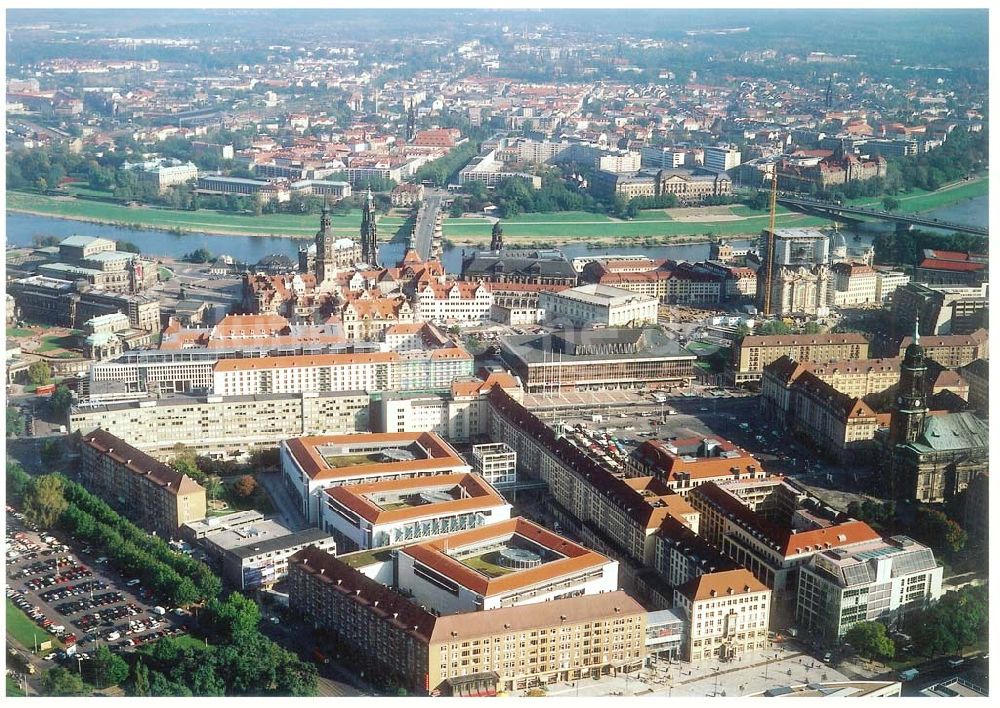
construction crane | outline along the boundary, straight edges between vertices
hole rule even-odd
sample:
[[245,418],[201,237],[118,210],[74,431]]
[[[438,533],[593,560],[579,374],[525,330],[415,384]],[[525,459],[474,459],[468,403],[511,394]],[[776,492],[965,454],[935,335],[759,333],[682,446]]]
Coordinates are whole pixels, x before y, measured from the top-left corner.
[[763,307],[763,315],[767,317],[771,315],[772,281],[775,241],[775,230],[776,208],[777,186],[778,179],[777,174],[777,165],[775,167],[771,182],[768,240],[766,272]]

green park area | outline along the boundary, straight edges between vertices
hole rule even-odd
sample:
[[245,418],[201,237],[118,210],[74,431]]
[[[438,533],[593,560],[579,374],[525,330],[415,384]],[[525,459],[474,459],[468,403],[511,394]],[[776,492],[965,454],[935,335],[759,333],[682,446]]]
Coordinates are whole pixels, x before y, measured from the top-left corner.
[[7,597],[6,602],[6,631],[10,635],[26,649],[32,651],[36,642],[40,643],[50,639],[54,648],[61,648],[62,644],[48,633],[39,627]]
[[19,682],[9,675],[6,675],[6,697],[22,697],[26,695],[21,688]]

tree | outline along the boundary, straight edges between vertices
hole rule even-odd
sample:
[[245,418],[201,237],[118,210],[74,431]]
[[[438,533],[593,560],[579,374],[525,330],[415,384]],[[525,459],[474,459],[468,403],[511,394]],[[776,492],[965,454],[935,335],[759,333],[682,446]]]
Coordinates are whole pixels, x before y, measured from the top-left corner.
[[895,645],[887,634],[885,625],[880,622],[861,622],[852,626],[845,635],[845,640],[862,656],[874,659],[891,659],[895,654]]
[[62,478],[51,474],[36,479],[26,492],[24,498],[24,511],[25,517],[43,529],[50,529],[69,504],[64,496]]
[[27,373],[29,381],[37,386],[46,385],[51,383],[52,377],[51,369],[48,363],[42,360],[33,362],[29,367]]
[[882,205],[884,210],[888,212],[892,212],[898,210],[900,206],[900,201],[893,197],[887,196],[882,199]]
[[823,331],[823,327],[819,323],[812,321],[805,323],[803,330],[804,334],[818,334]]
[[240,498],[244,499],[249,497],[257,490],[257,481],[250,475],[243,475],[233,484],[233,492]]
[[121,684],[128,677],[129,671],[128,663],[122,658],[116,654],[112,653],[106,645],[101,645],[96,651],[93,658],[89,660],[89,673],[95,685],[102,688]]
[[149,671],[142,659],[139,659],[134,666],[132,672],[132,680],[127,690],[127,695],[139,697],[144,697],[150,695],[150,686]]
[[55,440],[51,439],[47,439],[42,444],[40,450],[40,458],[43,464],[48,468],[53,468],[62,460],[63,452],[61,445]]
[[92,694],[92,687],[88,686],[77,673],[61,667],[56,667],[44,673],[40,681],[42,694],[48,696],[83,696]]
[[252,600],[234,591],[224,602],[217,599],[211,600],[206,609],[207,616],[206,620],[216,631],[217,635],[236,644],[241,644],[243,640],[256,634],[261,619],[259,606]]
[[191,691],[184,683],[172,681],[157,670],[151,673],[152,678],[148,695],[156,697],[188,697],[193,695]]
[[920,506],[915,513],[914,534],[918,538],[934,548],[941,548],[952,553],[956,553],[964,548],[968,539],[964,530],[954,521],[948,518],[943,512]]
[[128,252],[138,254],[142,253],[141,252],[140,248],[135,244],[133,242],[121,240],[116,242],[116,250],[120,252]]
[[6,489],[8,498],[13,497],[20,498],[27,491],[31,484],[31,479],[25,472],[20,464],[8,459],[6,469]]
[[193,263],[206,263],[212,260],[213,257],[210,251],[206,247],[201,247],[193,251],[182,256],[182,260]]
[[6,411],[6,431],[7,437],[18,436],[23,435],[25,430],[25,418],[19,407],[8,405]]
[[59,385],[50,397],[48,404],[51,410],[60,418],[65,418],[72,403],[73,399],[72,391],[65,385]]

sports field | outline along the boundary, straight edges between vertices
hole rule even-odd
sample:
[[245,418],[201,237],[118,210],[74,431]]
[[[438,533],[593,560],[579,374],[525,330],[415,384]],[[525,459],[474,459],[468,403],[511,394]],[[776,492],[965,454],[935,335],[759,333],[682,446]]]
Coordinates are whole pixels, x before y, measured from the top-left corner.
[[62,643],[47,632],[39,627],[7,597],[6,602],[6,631],[26,649],[32,651],[36,638],[39,643],[48,640],[52,641],[53,646],[61,647]]

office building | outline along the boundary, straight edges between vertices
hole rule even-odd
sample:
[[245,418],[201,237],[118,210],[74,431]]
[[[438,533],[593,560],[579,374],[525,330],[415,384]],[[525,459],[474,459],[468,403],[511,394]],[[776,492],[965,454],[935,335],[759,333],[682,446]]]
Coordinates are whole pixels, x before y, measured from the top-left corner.
[[80,480],[83,485],[138,526],[165,539],[177,537],[182,524],[206,518],[206,490],[193,480],[113,435],[102,430],[95,430],[81,437],[80,452]]
[[910,282],[910,276],[904,272],[889,270],[882,268],[876,268],[876,300],[884,305],[890,303],[896,290]]
[[486,443],[472,446],[472,454],[471,461],[475,472],[492,485],[501,488],[508,488],[516,484],[517,480],[516,472],[517,468],[517,453],[504,443]]
[[658,316],[658,303],[655,298],[638,294],[622,289],[599,284],[590,284],[556,292],[539,292],[539,308],[544,310],[546,321],[570,328],[581,328],[593,325],[608,327],[635,327],[647,324],[655,324]]
[[243,511],[187,523],[182,530],[182,534],[201,547],[211,559],[221,565],[223,575],[229,584],[243,592],[271,587],[288,576],[288,559],[303,548],[311,547],[335,554],[337,550],[333,537],[314,527],[294,532],[276,520],[266,519],[258,511]]
[[340,554],[411,542],[420,539],[467,530],[510,519],[511,505],[482,478],[472,474],[445,474],[430,478],[408,478],[332,487],[327,489],[320,508],[320,527],[335,538]]
[[720,172],[724,172],[734,168],[741,164],[741,153],[739,149],[729,146],[708,146],[704,148],[704,165],[705,169]]
[[368,483],[393,479],[427,478],[445,474],[467,473],[472,469],[450,445],[434,433],[371,433],[367,434],[300,437],[281,441],[279,448],[284,485],[299,505],[303,514],[310,523],[319,524],[326,489],[337,486]]
[[891,627],[907,613],[923,608],[941,597],[943,568],[936,561],[931,549],[905,536],[895,536],[887,539],[877,539],[850,549],[827,550],[816,554],[800,569],[796,616],[798,625],[815,637],[827,642],[839,642],[851,627],[858,623],[877,621]]
[[584,595],[589,596],[617,591],[618,587],[618,562],[561,537],[526,519],[518,517],[402,547],[396,553],[396,582],[400,591],[407,594],[433,614],[443,615],[528,605]]
[[[472,613],[436,616],[321,550],[306,549],[291,559],[289,605],[315,627],[327,629],[355,660],[357,668],[421,695],[494,695],[558,681],[571,681],[638,669],[645,660],[646,611],[623,591],[576,597]],[[535,640],[534,651],[520,651],[520,644]]]
[[684,617],[688,627],[687,642],[682,653],[689,662],[737,660],[749,652],[757,652],[767,648],[770,619],[771,590],[745,569],[702,574],[690,580],[674,590],[676,611]]
[[896,289],[893,294],[891,312],[892,334],[896,339],[913,332],[915,323],[919,320],[921,336],[967,334],[988,326],[988,283],[974,286],[927,285],[912,282]]

